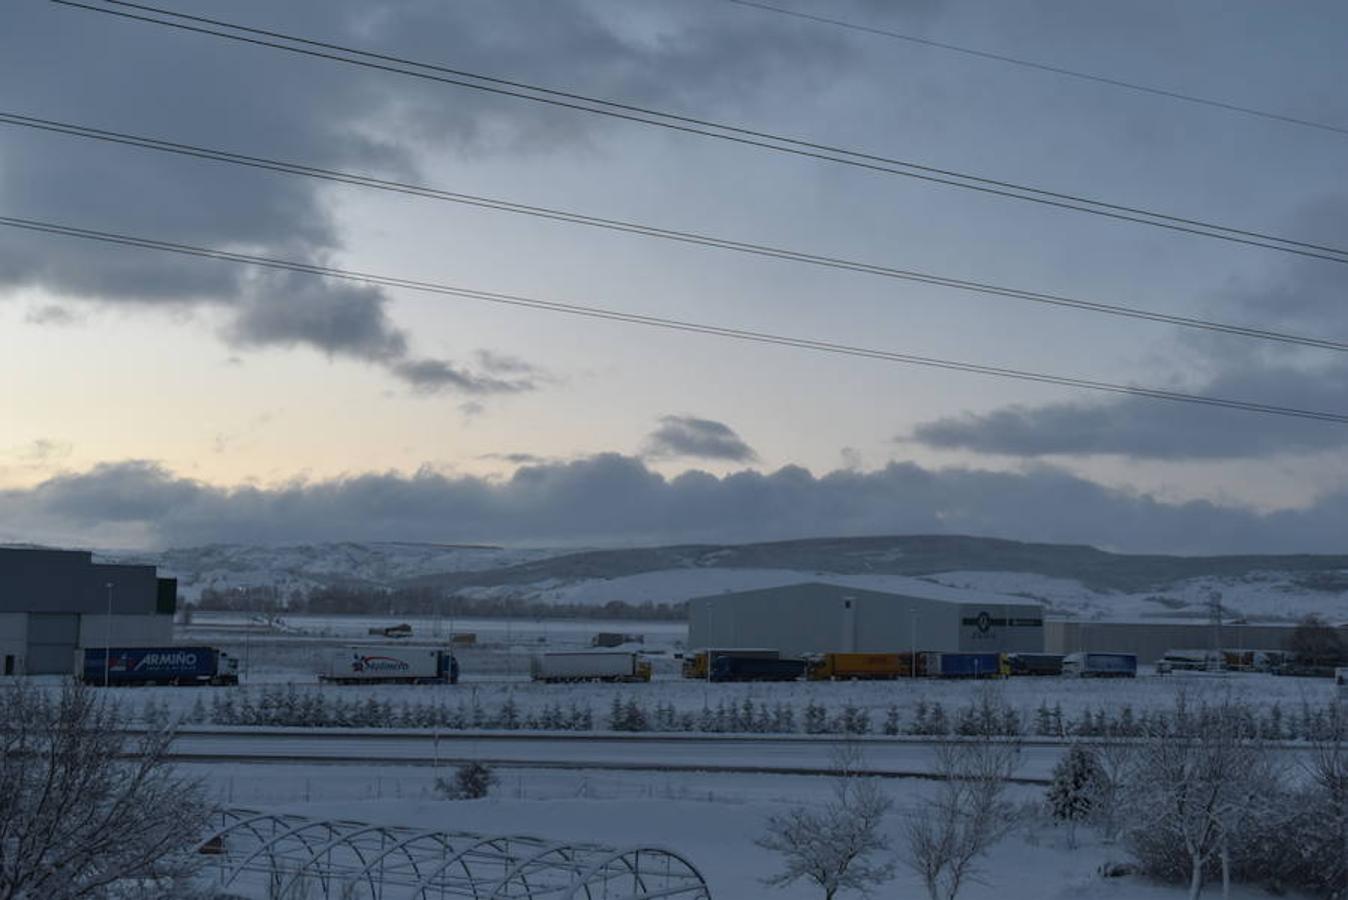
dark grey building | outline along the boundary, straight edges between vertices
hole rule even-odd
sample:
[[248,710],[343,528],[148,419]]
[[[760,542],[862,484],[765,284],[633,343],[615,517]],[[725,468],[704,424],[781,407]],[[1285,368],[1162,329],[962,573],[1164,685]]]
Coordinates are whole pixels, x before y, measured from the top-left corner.
[[159,578],[154,566],[95,564],[90,552],[23,548],[0,548],[0,675],[63,674],[73,672],[76,650],[83,647],[141,645],[161,645],[171,642],[177,590],[176,579]]
[[689,648],[774,648],[784,653],[937,651],[1042,652],[1045,644],[1043,610],[1039,604],[1020,602],[961,602],[854,588],[830,583],[805,583],[699,597],[688,600]]

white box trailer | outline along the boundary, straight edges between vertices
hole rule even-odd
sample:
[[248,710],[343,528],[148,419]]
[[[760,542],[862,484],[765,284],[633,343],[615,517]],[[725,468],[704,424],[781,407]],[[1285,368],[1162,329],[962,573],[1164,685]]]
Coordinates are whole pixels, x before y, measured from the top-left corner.
[[637,653],[590,651],[546,653],[534,656],[531,660],[531,675],[534,681],[551,682],[599,681],[620,682],[650,681],[651,676],[651,664]]
[[392,683],[422,684],[457,683],[459,667],[457,661],[448,650],[439,648],[418,648],[399,645],[353,645],[332,650],[328,657],[325,671],[319,674],[319,681],[343,684]]

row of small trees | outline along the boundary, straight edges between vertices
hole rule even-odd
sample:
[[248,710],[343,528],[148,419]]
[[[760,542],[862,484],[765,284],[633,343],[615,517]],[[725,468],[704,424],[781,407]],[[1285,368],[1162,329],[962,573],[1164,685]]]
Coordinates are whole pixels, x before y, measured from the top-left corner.
[[[692,712],[663,701],[651,705],[639,696],[614,696],[605,715],[596,715],[590,705],[550,703],[526,710],[510,695],[500,704],[484,705],[474,696],[454,704],[393,702],[372,696],[353,697],[292,686],[213,692],[209,705],[199,696],[184,721],[197,724],[294,726],[301,727],[377,727],[567,731],[591,731],[725,733],[968,736],[1139,737],[1156,733],[1186,734],[1205,726],[1205,717],[1222,714],[1221,708],[1204,705],[1135,710],[1126,704],[1114,709],[1087,709],[1069,716],[1058,706],[1041,704],[1029,721],[990,690],[950,712],[939,702],[919,700],[904,709],[893,703],[878,717],[867,708],[846,702],[833,709],[811,700],[798,709],[790,704],[721,701]],[[1243,736],[1272,740],[1322,740],[1332,737],[1338,725],[1337,704],[1332,701],[1320,707],[1306,702],[1285,711],[1278,702],[1266,707],[1240,706],[1235,726]],[[149,702],[142,715],[148,722],[167,723],[172,717],[166,704]]]

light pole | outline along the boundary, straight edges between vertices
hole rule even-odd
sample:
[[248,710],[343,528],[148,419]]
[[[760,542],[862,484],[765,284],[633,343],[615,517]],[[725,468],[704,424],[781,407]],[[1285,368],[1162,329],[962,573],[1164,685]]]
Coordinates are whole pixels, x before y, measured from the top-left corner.
[[114,584],[108,581],[105,585],[107,596],[107,614],[105,624],[105,650],[104,683],[105,688],[109,686],[110,670],[111,627],[113,611],[113,590]]
[[917,644],[916,640],[917,630],[917,616],[915,608],[910,608],[911,632],[911,648],[910,671],[910,678],[916,678],[917,672]]

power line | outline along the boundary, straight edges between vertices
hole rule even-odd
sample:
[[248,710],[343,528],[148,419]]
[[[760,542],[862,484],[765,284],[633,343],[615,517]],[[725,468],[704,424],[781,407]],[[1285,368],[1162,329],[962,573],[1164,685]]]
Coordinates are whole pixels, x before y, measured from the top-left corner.
[[1348,135],[1348,128],[1336,125],[1244,105],[1194,95],[1171,89],[1161,88],[989,51],[944,42],[892,30],[787,8],[755,0],[722,0],[728,3],[841,28],[894,39],[928,47],[1110,86],[1123,89],[1299,126]]
[[245,154],[0,111],[0,123],[280,173],[294,175],[562,222],[800,263],[1022,301],[1332,351],[1348,352],[1348,343],[1175,314],[904,269],[682,230],[668,229],[642,223],[592,216],[567,210],[535,206],[476,195],[459,193],[422,185]]
[[1292,239],[1263,232],[1233,227],[961,172],[707,120],[388,55],[119,0],[102,0],[107,4],[169,16],[183,21],[173,21],[74,0],[51,0],[57,4],[177,29],[479,91],[750,146],[1027,202],[1338,263],[1348,264],[1348,249]]
[[1022,381],[1057,385],[1116,394],[1348,425],[1348,414],[1148,388],[850,345],[841,343],[626,312],[607,308],[466,288],[444,284],[336,268],[322,265],[178,243],[23,218],[0,216],[0,225],[30,231],[254,266],[332,278],[346,281],[468,299],[686,333],[694,333],[751,342]]

